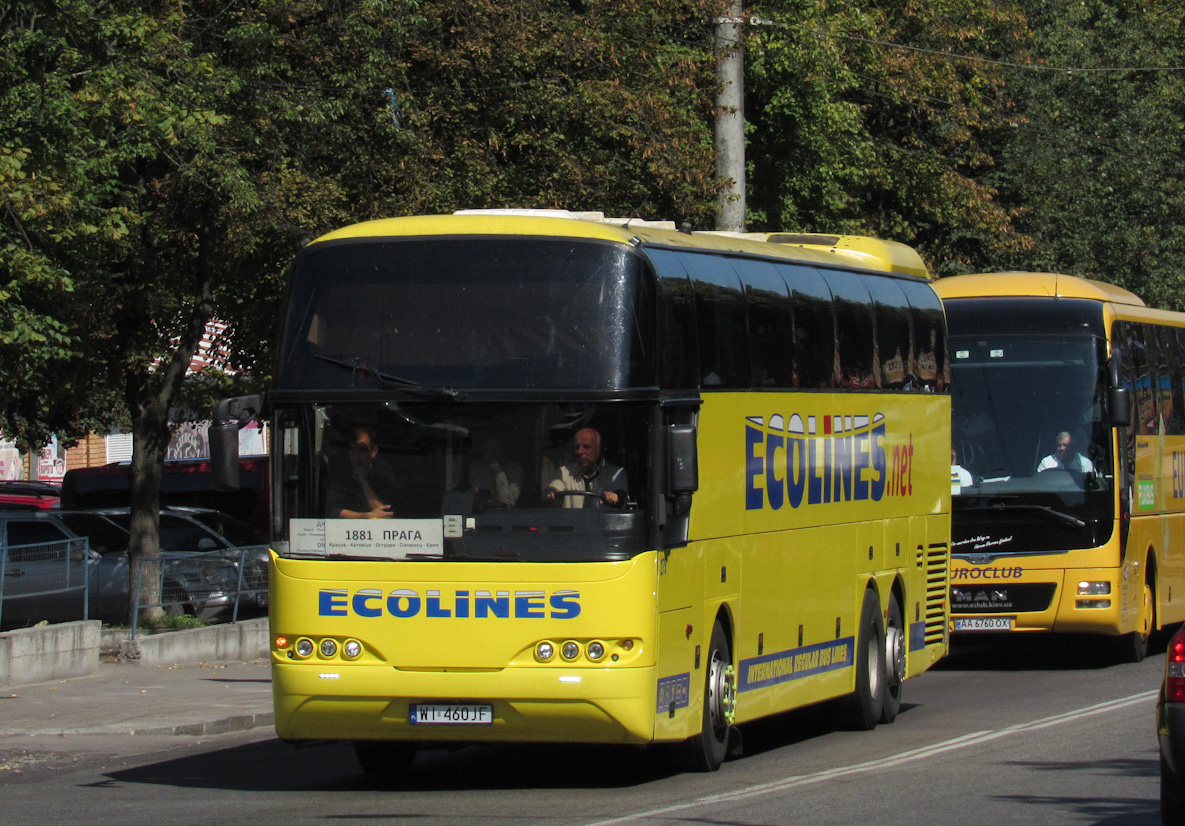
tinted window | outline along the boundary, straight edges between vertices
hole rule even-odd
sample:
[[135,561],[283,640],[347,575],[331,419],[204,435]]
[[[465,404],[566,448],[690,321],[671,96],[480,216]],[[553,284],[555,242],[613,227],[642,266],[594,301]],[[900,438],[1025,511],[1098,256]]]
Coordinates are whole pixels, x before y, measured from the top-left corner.
[[661,362],[661,384],[665,387],[682,387],[689,388],[697,386],[699,374],[699,354],[696,330],[695,301],[694,291],[680,256],[668,250],[648,249],[647,253],[656,269],[658,277],[662,349]]
[[736,259],[733,263],[744,285],[748,324],[751,378],[753,387],[794,387],[793,368],[794,344],[793,340],[794,324],[786,285],[776,265],[767,261]]
[[897,285],[905,294],[910,304],[916,362],[916,374],[922,389],[941,390],[947,386],[946,376],[949,369],[946,334],[946,321],[942,303],[928,283],[898,279]]
[[863,279],[875,303],[876,327],[876,351],[879,364],[878,379],[879,387],[896,389],[917,387],[917,365],[912,343],[912,329],[910,308],[904,294],[895,279],[869,276]]
[[836,328],[838,340],[841,383],[844,387],[859,388],[871,388],[876,386],[875,375],[875,326],[871,299],[861,277],[857,274],[831,271],[822,271],[832,293],[836,317]]
[[694,286],[700,358],[701,384],[707,388],[740,388],[749,386],[748,338],[744,298],[740,280],[727,258],[703,254],[683,254],[682,259]]
[[491,237],[459,239],[356,240],[311,245],[297,260],[281,352],[279,385],[286,388],[348,388],[398,384],[401,379],[455,388],[608,389],[654,385],[653,293],[641,262],[631,249],[618,245],[581,240]]
[[814,389],[833,387],[839,378],[831,291],[821,274],[812,267],[793,265],[780,265],[779,269],[791,292],[793,312],[793,369],[792,386]]
[[71,538],[64,530],[57,525],[47,520],[12,520],[7,523],[7,545],[14,546],[58,542]]
[[101,553],[120,552],[127,551],[129,544],[129,533],[101,515],[88,513],[62,513],[57,516],[76,534],[87,537],[91,548]]

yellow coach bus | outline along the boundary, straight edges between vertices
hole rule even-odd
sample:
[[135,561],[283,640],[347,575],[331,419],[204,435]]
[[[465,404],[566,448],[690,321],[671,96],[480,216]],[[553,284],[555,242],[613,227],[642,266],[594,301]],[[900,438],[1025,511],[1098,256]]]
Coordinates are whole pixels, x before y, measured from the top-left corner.
[[1143,659],[1151,630],[1185,618],[1185,534],[1185,365],[1185,315],[1152,309],[1131,292],[1103,283],[1060,274],[1011,272],[950,277],[934,282],[946,308],[951,338],[953,412],[952,621],[954,632],[1071,632],[1114,636],[1124,658]]
[[419,745],[493,742],[670,743],[695,770],[716,770],[727,755],[732,725],[834,697],[840,725],[865,730],[897,716],[903,680],[927,669],[947,651],[950,492],[945,458],[950,439],[944,314],[916,253],[876,256],[885,243],[805,235],[778,243],[565,213],[471,214],[379,220],[334,231],[305,247],[294,267],[273,388],[264,396],[224,400],[212,428],[212,449],[224,486],[233,467],[235,427],[258,413],[272,422],[274,543],[270,613],[276,730],[289,741],[351,741],[367,773],[405,771]]

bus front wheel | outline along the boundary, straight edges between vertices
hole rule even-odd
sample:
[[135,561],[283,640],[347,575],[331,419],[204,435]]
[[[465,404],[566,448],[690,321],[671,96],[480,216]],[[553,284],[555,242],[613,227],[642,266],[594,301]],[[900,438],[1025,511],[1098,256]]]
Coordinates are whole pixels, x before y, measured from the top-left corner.
[[729,735],[734,717],[736,687],[729,643],[722,625],[718,621],[713,628],[706,665],[701,732],[684,743],[684,763],[689,770],[704,772],[717,771],[728,753]]
[[877,595],[870,589],[865,592],[856,639],[855,661],[856,681],[854,692],[838,701],[836,722],[840,728],[862,731],[874,729],[884,713],[886,680],[883,620]]
[[395,741],[354,741],[353,745],[358,763],[364,773],[371,778],[388,782],[400,779],[409,772],[415,757],[417,748],[415,744]]
[[1118,639],[1119,655],[1121,660],[1125,662],[1141,662],[1147,655],[1149,644],[1149,639],[1155,627],[1155,603],[1152,583],[1145,581],[1140,598],[1139,616],[1137,621],[1139,630],[1122,636]]

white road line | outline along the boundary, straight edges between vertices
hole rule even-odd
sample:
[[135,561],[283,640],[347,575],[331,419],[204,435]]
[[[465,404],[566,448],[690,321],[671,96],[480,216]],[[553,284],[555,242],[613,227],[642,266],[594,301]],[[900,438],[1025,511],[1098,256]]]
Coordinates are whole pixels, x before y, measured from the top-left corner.
[[656,817],[695,808],[742,800],[845,776],[892,767],[991,741],[1014,734],[1038,730],[1068,723],[1142,703],[1154,698],[1158,693],[1153,690],[997,730],[975,732],[945,741],[880,759],[801,776],[790,777],[777,781],[704,797],[676,805],[633,814],[619,818],[597,821],[589,826],[602,826]]

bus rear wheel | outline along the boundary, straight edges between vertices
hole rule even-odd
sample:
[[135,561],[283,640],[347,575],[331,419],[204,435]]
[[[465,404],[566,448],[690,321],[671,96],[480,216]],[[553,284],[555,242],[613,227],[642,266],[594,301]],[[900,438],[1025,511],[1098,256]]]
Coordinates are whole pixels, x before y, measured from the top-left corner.
[[894,721],[900,710],[902,686],[906,673],[906,636],[902,610],[896,594],[892,593],[890,597],[885,629],[885,683],[884,700],[879,722],[888,724]]
[[837,706],[836,724],[843,729],[861,731],[874,729],[884,712],[886,686],[883,621],[877,596],[873,590],[869,589],[865,591],[861,614],[860,624],[857,630],[855,655],[856,683],[854,692],[840,700]]
[[713,628],[706,666],[701,732],[687,741],[683,746],[683,762],[690,771],[709,772],[719,769],[727,755],[730,731],[734,717],[736,688],[734,671],[728,639],[722,626],[718,621]]
[[417,749],[416,744],[396,741],[354,741],[353,745],[358,763],[364,773],[374,779],[388,782],[400,779],[409,772],[415,757]]

